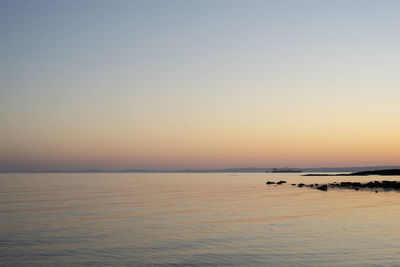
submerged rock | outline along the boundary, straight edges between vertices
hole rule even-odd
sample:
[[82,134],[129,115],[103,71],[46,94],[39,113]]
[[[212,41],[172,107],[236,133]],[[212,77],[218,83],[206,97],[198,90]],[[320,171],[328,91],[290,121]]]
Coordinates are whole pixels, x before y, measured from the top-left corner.
[[281,181],[277,182],[278,185],[283,184],[288,182],[285,181]]
[[266,183],[267,185],[274,184],[276,183],[272,181],[267,181]]

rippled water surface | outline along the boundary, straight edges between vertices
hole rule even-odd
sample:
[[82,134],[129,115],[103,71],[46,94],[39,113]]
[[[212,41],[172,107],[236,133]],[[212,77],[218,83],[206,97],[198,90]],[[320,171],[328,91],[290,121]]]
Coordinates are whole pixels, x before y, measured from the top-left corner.
[[[340,190],[321,191],[313,189],[294,187],[291,183],[309,183],[335,181],[358,181],[383,180],[377,177],[303,177],[298,174],[226,173],[176,174],[0,174],[0,266],[11,266],[55,264],[68,266],[79,265],[150,266],[154,265],[263,266],[386,266],[400,265],[400,193]],[[268,180],[285,180],[289,183],[278,186],[264,184]],[[399,180],[398,176],[383,179]]]

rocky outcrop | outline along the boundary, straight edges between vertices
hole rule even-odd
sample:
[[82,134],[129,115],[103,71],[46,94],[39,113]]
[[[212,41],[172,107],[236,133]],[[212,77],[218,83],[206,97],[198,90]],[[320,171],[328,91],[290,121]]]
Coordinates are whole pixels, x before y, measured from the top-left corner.
[[323,185],[315,187],[319,190],[326,191],[328,190],[328,186],[325,184]]
[[393,190],[399,190],[400,192],[400,182],[398,181],[371,181],[366,183],[354,182],[343,182],[337,183],[337,182],[326,184],[316,187],[316,188],[320,190],[327,191],[329,187],[330,188],[335,189],[333,188],[344,189],[350,189],[358,191],[361,190],[370,190],[378,192],[378,190],[382,190],[386,191]]

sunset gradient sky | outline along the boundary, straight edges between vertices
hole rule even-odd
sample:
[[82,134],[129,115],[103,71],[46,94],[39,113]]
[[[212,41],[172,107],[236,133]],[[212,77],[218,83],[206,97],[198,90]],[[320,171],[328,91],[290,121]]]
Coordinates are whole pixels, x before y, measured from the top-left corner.
[[0,7],[0,170],[46,170],[152,168],[168,169],[244,167],[282,167],[400,165],[400,1],[152,1],[26,1],[2,0]]

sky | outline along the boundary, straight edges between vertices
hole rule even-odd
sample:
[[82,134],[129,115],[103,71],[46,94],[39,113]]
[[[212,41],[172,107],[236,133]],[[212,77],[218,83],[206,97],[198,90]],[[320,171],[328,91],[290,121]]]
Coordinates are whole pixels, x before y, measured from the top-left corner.
[[400,33],[400,1],[266,1],[192,1],[100,1],[41,1],[1,0],[0,6],[0,170],[64,170],[140,168],[163,169],[250,167],[292,167],[400,165]]

